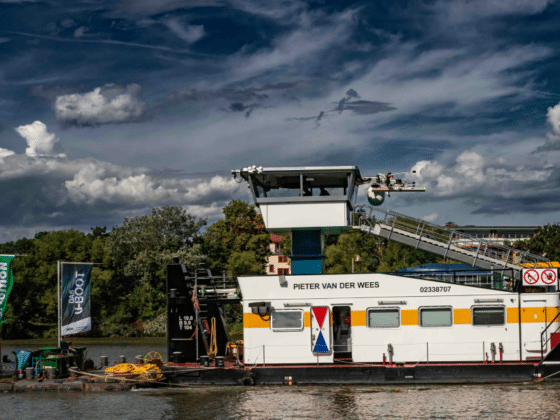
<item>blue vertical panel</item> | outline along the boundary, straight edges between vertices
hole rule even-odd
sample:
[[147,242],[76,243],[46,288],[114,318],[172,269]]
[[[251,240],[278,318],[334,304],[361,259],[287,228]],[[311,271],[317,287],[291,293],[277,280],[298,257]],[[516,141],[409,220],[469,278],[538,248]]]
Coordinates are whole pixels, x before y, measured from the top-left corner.
[[314,259],[292,259],[292,274],[322,274],[322,258]]
[[321,230],[292,230],[292,251],[293,255],[312,256],[320,257],[322,253]]
[[292,274],[322,274],[323,270],[322,239],[322,234],[320,230],[292,230]]

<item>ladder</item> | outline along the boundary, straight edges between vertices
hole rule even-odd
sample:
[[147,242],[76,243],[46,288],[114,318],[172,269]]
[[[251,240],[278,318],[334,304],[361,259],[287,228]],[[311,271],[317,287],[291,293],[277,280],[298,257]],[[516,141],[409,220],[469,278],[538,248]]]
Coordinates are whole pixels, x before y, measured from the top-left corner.
[[520,280],[522,268],[548,266],[551,260],[511,247],[492,244],[492,243],[456,230],[429,223],[425,221],[391,211],[378,210],[370,206],[355,206],[352,217],[353,228],[368,233],[391,240],[447,258],[455,260],[484,269],[512,269],[516,280]]

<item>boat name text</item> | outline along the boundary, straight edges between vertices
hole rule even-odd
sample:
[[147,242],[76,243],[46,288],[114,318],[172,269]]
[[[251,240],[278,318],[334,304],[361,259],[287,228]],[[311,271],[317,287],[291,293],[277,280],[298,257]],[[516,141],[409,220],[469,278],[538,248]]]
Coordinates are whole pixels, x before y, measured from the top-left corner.
[[327,289],[345,289],[368,288],[379,288],[379,281],[373,282],[355,282],[325,283],[293,283],[293,289],[298,290],[304,290]]

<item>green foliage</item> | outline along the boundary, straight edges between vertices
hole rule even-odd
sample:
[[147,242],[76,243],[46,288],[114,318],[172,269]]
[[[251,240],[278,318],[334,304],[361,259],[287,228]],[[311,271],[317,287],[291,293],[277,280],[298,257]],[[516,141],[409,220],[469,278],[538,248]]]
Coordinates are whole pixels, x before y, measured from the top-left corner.
[[195,269],[203,258],[200,252],[200,245],[195,243],[201,227],[205,225],[206,221],[186,213],[181,207],[168,206],[153,209],[151,214],[124,220],[123,224],[114,228],[107,238],[107,245],[111,255],[111,263],[119,280],[113,291],[127,307],[126,323],[131,324],[138,319],[151,319],[165,311],[165,275],[166,265],[176,258],[191,269]]
[[518,241],[515,245],[524,250],[536,255],[544,256],[552,261],[560,261],[560,224],[551,224],[538,228],[537,233],[534,237],[527,241]]
[[326,259],[325,266],[327,274],[352,273],[352,259],[359,255],[361,261],[354,261],[354,272],[391,272],[403,268],[441,261],[440,257],[423,251],[414,249],[398,243],[390,241],[388,243],[384,240],[373,235],[362,232],[354,232],[350,234],[332,235],[328,237],[331,244],[325,248]]
[[286,256],[290,257],[292,253],[292,246],[291,235],[285,235],[282,240],[280,244],[281,248],[281,253]]
[[93,335],[118,336],[131,336],[145,334],[162,334],[161,326],[165,317],[165,271],[167,263],[174,257],[194,269],[203,258],[197,241],[200,229],[206,222],[188,214],[180,207],[154,208],[150,215],[125,219],[124,223],[108,234],[105,227],[94,227],[88,235],[74,230],[51,232],[39,232],[33,240],[26,239],[0,244],[0,253],[27,255],[15,259],[13,264],[14,284],[5,315],[6,323],[0,327],[1,338],[40,338],[57,336],[57,261],[101,263],[92,269],[91,286]]
[[[45,232],[38,233],[33,240],[24,238],[17,241],[0,245],[0,252],[17,254],[25,256],[15,258],[13,264],[14,283],[12,291],[9,297],[8,309],[5,315],[6,323],[1,326],[1,338],[40,338],[57,336],[57,261],[76,262],[101,262],[99,244],[94,245],[96,240],[80,232],[73,230],[67,231]],[[103,269],[97,269],[97,276],[107,276]]]
[[441,258],[433,254],[428,253],[424,251],[408,247],[404,245],[391,241],[383,248],[383,249],[380,255],[380,263],[378,269],[379,272],[392,272],[403,268],[412,267],[428,263],[441,262]]
[[226,220],[221,220],[210,226],[202,236],[202,253],[206,255],[207,266],[214,273],[220,274],[224,270],[233,275],[265,274],[266,256],[270,255],[270,235],[265,229],[261,214],[257,213],[254,206],[239,200],[232,200],[222,209]]
[[233,276],[246,275],[256,275],[263,274],[263,267],[262,262],[259,258],[254,252],[248,251],[241,252],[232,252],[228,260],[229,271]]
[[[374,236],[357,231],[350,234],[342,234],[338,236],[335,244],[327,246],[325,250],[326,260],[325,264],[326,272],[331,274],[352,273],[352,261],[354,258],[354,272],[374,272],[379,262],[377,255],[379,244]],[[356,261],[358,255],[360,261]]]

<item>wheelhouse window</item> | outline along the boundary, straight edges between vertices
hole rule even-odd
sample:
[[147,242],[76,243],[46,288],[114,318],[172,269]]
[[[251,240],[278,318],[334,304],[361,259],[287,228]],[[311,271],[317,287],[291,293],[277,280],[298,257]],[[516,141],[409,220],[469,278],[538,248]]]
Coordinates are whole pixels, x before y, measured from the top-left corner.
[[495,306],[482,306],[480,307],[472,307],[471,311],[472,315],[472,325],[505,325],[505,307]]
[[271,329],[274,331],[298,331],[303,329],[303,311],[299,310],[281,310],[277,311],[271,311]]
[[382,308],[380,309],[368,309],[367,315],[368,325],[369,328],[396,328],[400,326],[400,313],[398,308]]
[[443,327],[452,326],[452,307],[439,307],[437,308],[422,308],[419,310],[420,326],[429,327]]

